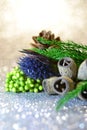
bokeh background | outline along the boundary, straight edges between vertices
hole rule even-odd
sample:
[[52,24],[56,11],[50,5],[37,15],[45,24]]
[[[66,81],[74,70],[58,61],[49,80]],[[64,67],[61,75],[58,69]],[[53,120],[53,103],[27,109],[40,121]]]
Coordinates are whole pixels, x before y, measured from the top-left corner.
[[70,40],[74,41],[78,43],[87,44],[87,0],[0,0],[0,63],[4,61],[14,60],[19,58],[21,54],[20,55],[19,50],[24,49],[22,48],[27,48],[31,47],[30,44],[32,42],[32,36],[37,35],[42,29],[51,30],[56,36],[60,36],[62,40]]

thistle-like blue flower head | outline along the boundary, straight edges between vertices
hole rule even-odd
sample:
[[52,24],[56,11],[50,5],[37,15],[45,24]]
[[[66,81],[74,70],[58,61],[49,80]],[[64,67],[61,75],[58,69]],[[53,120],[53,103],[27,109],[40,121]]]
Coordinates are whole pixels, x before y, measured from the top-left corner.
[[26,50],[22,51],[27,54],[27,55],[21,58],[20,59],[18,64],[20,65],[20,69],[28,76],[34,79],[38,79],[42,80],[53,76],[58,76],[58,71],[54,71],[56,70],[52,67],[52,65],[51,61],[47,59],[48,58],[40,55],[35,54],[37,53],[32,54],[34,53],[31,54],[29,53],[33,51],[28,52],[30,51],[29,50],[27,51],[28,50],[24,51]]

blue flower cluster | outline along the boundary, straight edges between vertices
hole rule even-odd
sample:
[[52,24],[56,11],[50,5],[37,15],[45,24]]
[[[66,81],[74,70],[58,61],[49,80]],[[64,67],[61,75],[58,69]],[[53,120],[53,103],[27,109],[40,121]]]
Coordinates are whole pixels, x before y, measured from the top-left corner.
[[38,79],[42,80],[53,76],[58,76],[58,72],[55,72],[51,66],[50,62],[49,64],[45,64],[40,60],[42,59],[39,60],[38,58],[30,57],[27,55],[27,56],[20,58],[19,65],[20,65],[20,69],[27,75],[25,76],[28,76],[34,79]]

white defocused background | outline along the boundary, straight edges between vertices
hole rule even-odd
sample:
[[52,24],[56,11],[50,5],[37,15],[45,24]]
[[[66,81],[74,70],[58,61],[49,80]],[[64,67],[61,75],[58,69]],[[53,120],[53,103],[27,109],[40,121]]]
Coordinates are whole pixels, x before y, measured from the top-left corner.
[[0,59],[14,59],[20,55],[18,51],[19,50],[23,48],[29,48],[30,41],[31,43],[32,41],[32,36],[37,35],[42,29],[50,30],[58,36],[59,35],[60,36],[62,40],[72,40],[79,43],[87,44],[87,0],[0,0],[0,51],[1,49]]

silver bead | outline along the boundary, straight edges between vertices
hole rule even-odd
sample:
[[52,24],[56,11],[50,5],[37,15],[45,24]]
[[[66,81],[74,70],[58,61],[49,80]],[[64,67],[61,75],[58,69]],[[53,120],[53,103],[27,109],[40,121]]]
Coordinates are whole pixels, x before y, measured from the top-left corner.
[[49,94],[56,94],[63,95],[67,92],[72,90],[73,88],[74,90],[74,84],[73,80],[68,77],[64,76],[60,76],[62,77],[52,77],[48,79],[44,79],[42,82],[42,86],[43,86],[45,92]]
[[58,69],[61,76],[66,76],[72,79],[75,79],[77,75],[77,66],[73,59],[69,57],[65,57],[61,59],[60,59],[58,63]]
[[82,62],[78,70],[78,73],[77,78],[80,80],[87,80],[87,58],[86,60]]

